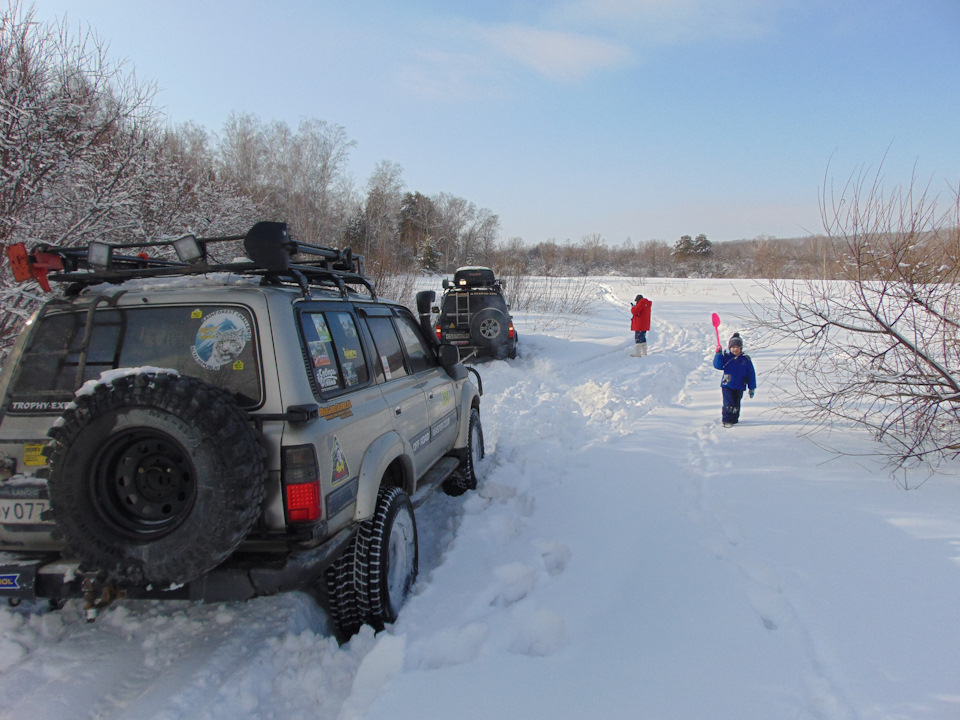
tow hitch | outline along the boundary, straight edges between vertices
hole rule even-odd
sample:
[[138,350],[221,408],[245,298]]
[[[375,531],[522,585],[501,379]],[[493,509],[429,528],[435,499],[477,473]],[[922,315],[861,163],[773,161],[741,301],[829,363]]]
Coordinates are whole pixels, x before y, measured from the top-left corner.
[[106,607],[116,600],[124,598],[125,592],[118,590],[113,584],[98,584],[93,576],[85,576],[82,583],[83,598],[85,602],[85,616],[88,623],[94,622],[97,618],[101,609]]

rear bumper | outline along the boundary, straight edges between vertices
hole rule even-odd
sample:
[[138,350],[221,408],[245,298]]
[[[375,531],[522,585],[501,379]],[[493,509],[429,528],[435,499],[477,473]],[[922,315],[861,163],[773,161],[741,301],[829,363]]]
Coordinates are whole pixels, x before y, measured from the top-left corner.
[[479,345],[473,344],[469,341],[455,341],[445,340],[444,341],[456,345],[460,353],[462,360],[467,360],[471,357],[487,357],[497,359],[503,359],[511,357],[515,355],[517,345],[514,339],[499,345]]
[[[313,584],[338,557],[353,537],[356,528],[350,527],[343,530],[323,544],[307,550],[297,550],[282,555],[262,553],[238,553],[209,573],[186,584],[167,588],[158,588],[151,585],[109,588],[114,596],[133,599],[190,600],[208,602],[236,601],[306,588]],[[76,561],[61,558],[56,554],[1,553],[0,558],[0,598],[16,600],[45,598],[59,600],[99,596],[108,586],[96,582],[92,575],[80,571]]]

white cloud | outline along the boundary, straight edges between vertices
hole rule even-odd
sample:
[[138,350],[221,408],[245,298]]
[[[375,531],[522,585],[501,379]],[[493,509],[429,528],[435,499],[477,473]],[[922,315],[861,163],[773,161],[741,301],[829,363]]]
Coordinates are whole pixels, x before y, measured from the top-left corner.
[[505,93],[509,94],[517,66],[526,68],[549,80],[557,82],[572,82],[580,80],[599,70],[621,66],[632,61],[632,53],[624,44],[593,34],[554,30],[518,24],[483,25],[472,22],[457,21],[432,24],[428,29],[421,28],[421,38],[428,39],[408,52],[395,66],[397,80],[411,92],[421,97],[451,100],[502,97]]
[[417,96],[437,101],[455,102],[466,99],[475,100],[499,96],[502,92],[495,73],[488,59],[475,51],[463,50],[459,51],[436,49],[423,49],[413,53],[394,68],[399,81],[407,90]]
[[466,19],[436,19],[421,23],[414,35],[422,42],[398,66],[405,85],[420,96],[456,98],[499,95],[509,91],[507,79],[519,65],[555,82],[578,82],[599,71],[635,63],[640,54],[655,47],[694,42],[708,38],[736,41],[753,39],[771,31],[774,15],[794,0],[564,0],[544,9],[536,20],[522,23],[481,23]]
[[710,37],[732,40],[745,40],[765,35],[770,31],[772,15],[794,0],[672,0],[572,0],[556,7],[549,15],[555,23],[610,29],[625,37],[639,38],[646,43],[669,44],[688,42]]
[[595,70],[622,65],[631,59],[631,52],[621,44],[597,37],[578,33],[542,29],[519,25],[503,25],[485,29],[483,33],[490,45],[502,56],[519,62],[549,78],[564,81],[581,79]]

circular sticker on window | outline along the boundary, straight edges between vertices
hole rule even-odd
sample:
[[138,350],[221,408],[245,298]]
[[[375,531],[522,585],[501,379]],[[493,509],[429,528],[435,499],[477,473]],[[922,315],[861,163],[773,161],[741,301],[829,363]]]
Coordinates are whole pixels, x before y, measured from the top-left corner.
[[231,310],[217,310],[203,318],[195,338],[195,343],[191,348],[192,356],[197,363],[206,369],[219,370],[222,365],[231,364],[239,357],[252,336],[249,322],[241,313]]

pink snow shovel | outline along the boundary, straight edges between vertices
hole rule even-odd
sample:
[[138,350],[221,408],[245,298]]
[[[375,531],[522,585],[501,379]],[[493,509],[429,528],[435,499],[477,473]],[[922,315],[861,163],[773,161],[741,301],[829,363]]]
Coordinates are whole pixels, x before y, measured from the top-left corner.
[[720,340],[719,331],[719,327],[721,323],[720,316],[716,313],[712,313],[712,323],[714,327],[716,332],[717,344],[717,349],[718,353],[722,348],[722,345]]

